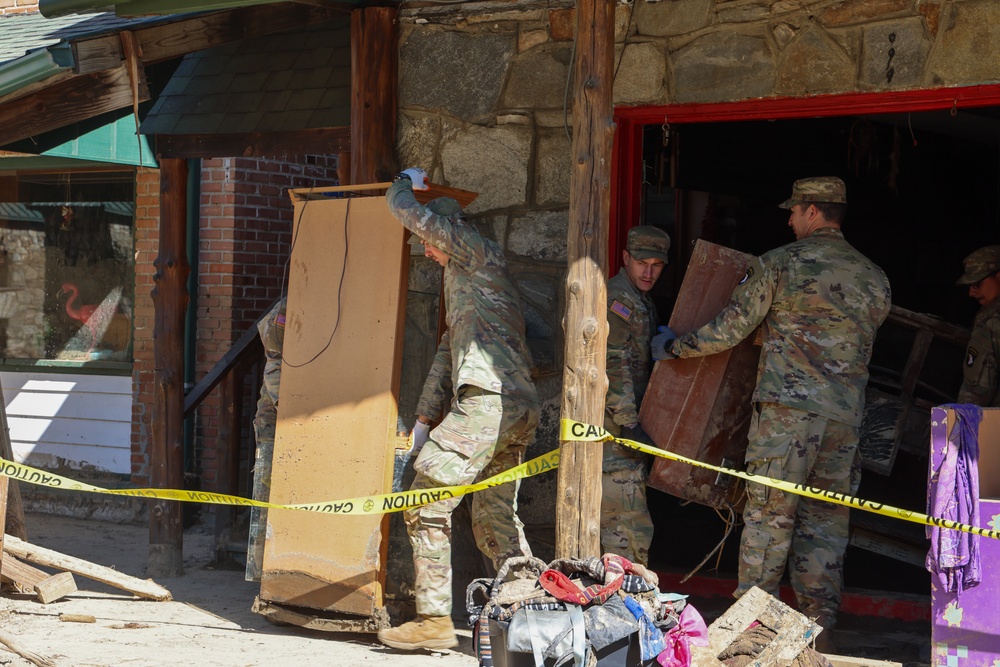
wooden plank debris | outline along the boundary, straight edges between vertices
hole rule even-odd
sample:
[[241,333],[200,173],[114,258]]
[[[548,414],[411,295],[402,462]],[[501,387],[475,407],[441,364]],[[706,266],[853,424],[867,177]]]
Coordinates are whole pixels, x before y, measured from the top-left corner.
[[10,636],[5,633],[0,633],[0,643],[8,648],[12,652],[40,667],[56,667],[56,663],[46,657],[28,650],[22,646]]
[[61,572],[45,579],[35,585],[34,590],[37,595],[39,601],[44,605],[62,598],[77,591],[77,585],[74,577],[71,572]]
[[90,623],[96,623],[96,616],[85,614],[75,614],[63,613],[58,617],[61,622]]
[[34,567],[17,559],[9,553],[3,553],[0,563],[0,578],[3,582],[12,584],[18,593],[32,593],[36,585],[52,575],[44,571]]
[[151,580],[144,580],[124,574],[113,569],[27,543],[8,534],[3,547],[4,551],[22,559],[48,567],[74,573],[129,592],[139,597],[159,601],[168,601],[172,599],[171,592]]
[[0,567],[0,576],[6,582],[10,582],[19,593],[35,594],[40,602],[47,604],[73,593],[78,590],[75,579],[71,573],[65,572],[53,575],[30,565],[19,560],[9,553],[4,553]]
[[712,651],[716,656],[725,649],[756,621],[776,632],[776,637],[746,667],[788,667],[802,651],[810,645],[822,630],[820,626],[759,588],[754,586],[709,627],[709,640]]

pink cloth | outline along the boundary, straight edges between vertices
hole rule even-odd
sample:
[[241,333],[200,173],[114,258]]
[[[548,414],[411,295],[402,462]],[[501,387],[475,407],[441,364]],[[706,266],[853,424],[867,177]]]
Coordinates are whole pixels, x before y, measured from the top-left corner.
[[657,662],[663,667],[691,667],[691,645],[700,646],[709,646],[707,627],[699,612],[692,605],[687,605],[680,614],[678,624],[665,633],[666,648],[657,657]]

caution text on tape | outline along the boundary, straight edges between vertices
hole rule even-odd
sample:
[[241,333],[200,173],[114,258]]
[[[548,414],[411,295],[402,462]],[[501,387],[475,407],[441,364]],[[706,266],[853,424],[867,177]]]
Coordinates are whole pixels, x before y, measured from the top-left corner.
[[425,489],[310,503],[280,504],[248,499],[237,496],[210,492],[169,489],[140,488],[130,489],[108,489],[88,484],[66,477],[0,458],[0,476],[46,487],[102,494],[214,504],[285,509],[341,515],[368,515],[402,511],[433,502],[458,497],[553,470],[559,466],[559,450],[554,450],[484,480],[470,484]]
[[721,467],[699,461],[665,450],[631,440],[616,437],[603,428],[563,418],[561,422],[561,441],[604,441],[613,440],[625,446],[656,456],[723,473],[801,496],[814,498],[924,525],[961,531],[1000,540],[1000,530],[982,528],[891,506],[831,491]]

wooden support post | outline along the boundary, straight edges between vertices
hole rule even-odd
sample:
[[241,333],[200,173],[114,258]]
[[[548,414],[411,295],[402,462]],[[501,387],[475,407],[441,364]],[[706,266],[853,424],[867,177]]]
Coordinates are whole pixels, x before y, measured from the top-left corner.
[[390,181],[398,169],[394,154],[397,120],[398,34],[396,22],[397,9],[393,7],[367,7],[353,10],[351,14],[351,77],[352,83],[350,164],[347,184],[360,184]]
[[[154,262],[156,270],[152,295],[154,306],[154,401],[152,407],[150,459],[152,486],[158,488],[181,489],[183,485],[184,452],[183,441],[184,395],[183,391],[184,331],[186,310],[189,296],[186,287],[190,268],[186,254],[187,174],[187,161],[177,158],[162,158],[160,162],[160,213],[159,255]],[[147,577],[170,577],[183,575],[182,559],[183,541],[182,509],[179,502],[155,499],[150,506],[150,542]]]
[[[610,195],[610,170],[614,129],[612,96],[614,37],[614,3],[610,0],[580,0],[576,7],[577,46],[574,67],[575,92],[572,119],[573,127],[568,244],[568,269],[564,327],[566,344],[561,417],[602,426],[607,385],[606,366],[607,319],[606,312],[606,277]],[[556,558],[600,556],[600,519],[602,443],[562,442],[556,506]]]
[[[5,477],[0,477],[0,550],[2,550],[4,535],[8,533],[23,540],[27,540],[23,508],[19,486],[16,482]],[[5,403],[2,394],[0,394],[0,457],[13,462],[12,444],[10,440]]]

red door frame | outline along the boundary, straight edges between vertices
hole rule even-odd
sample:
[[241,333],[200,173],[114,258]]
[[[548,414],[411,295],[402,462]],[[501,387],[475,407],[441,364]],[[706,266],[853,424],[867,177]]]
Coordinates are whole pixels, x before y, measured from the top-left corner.
[[996,106],[1000,106],[1000,84],[890,92],[824,95],[802,98],[772,98],[733,102],[634,107],[615,107],[614,114],[616,129],[613,143],[609,248],[609,276],[619,269],[628,229],[638,221],[642,176],[643,127],[652,124],[661,125],[667,120],[672,124],[831,117],[845,115],[891,113]]

